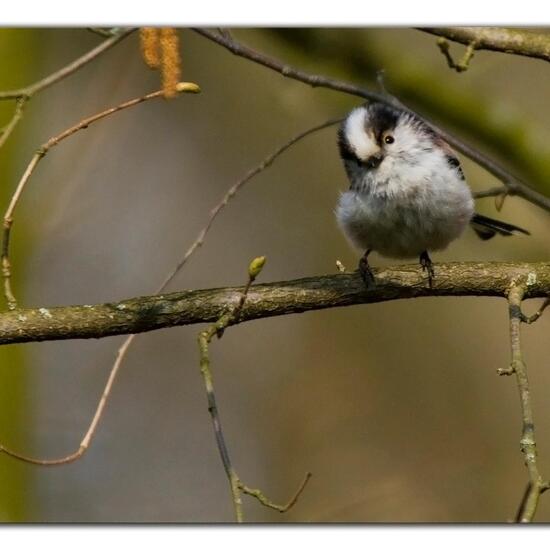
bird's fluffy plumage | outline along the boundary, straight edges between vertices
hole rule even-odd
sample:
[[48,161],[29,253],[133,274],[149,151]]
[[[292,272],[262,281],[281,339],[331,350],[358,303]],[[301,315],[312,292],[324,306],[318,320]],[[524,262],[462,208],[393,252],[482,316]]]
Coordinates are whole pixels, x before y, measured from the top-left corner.
[[[336,211],[338,223],[350,241],[361,250],[374,250],[387,257],[405,258],[417,256],[424,252],[443,249],[460,236],[474,217],[474,202],[470,189],[466,183],[458,159],[449,146],[427,125],[411,114],[376,102],[353,110],[342,124],[339,131],[339,148],[350,183],[350,189],[341,195]],[[487,237],[490,231],[499,232],[498,221],[480,217],[477,226],[485,226],[488,219],[494,227],[485,227]],[[509,230],[519,229],[505,223]]]

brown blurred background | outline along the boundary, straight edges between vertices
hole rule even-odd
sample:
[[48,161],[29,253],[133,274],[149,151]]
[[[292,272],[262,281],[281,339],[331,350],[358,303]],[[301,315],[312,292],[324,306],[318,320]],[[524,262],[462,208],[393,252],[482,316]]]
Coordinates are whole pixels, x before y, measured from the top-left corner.
[[[222,420],[236,469],[248,486],[259,487],[276,502],[286,502],[307,470],[314,475],[297,505],[284,516],[245,497],[245,519],[254,522],[503,522],[513,517],[527,478],[519,448],[520,416],[516,383],[495,373],[509,361],[506,302],[487,298],[434,298],[346,308],[257,321],[230,329],[212,347],[213,372]],[[194,239],[226,188],[292,135],[327,118],[342,116],[360,100],[295,82],[236,57],[187,30],[180,31],[184,79],[200,83],[202,94],[150,102],[108,118],[60,145],[38,167],[19,209],[13,233],[16,291],[26,306],[96,303],[151,293]],[[83,459],[62,468],[37,468],[0,456],[1,479],[11,482],[0,502],[1,520],[51,522],[233,522],[229,492],[208,416],[196,348],[197,325],[141,335],[131,348],[92,446]],[[434,37],[409,29],[236,29],[236,38],[307,70],[375,87],[376,71],[384,68],[387,88],[413,107],[511,166],[541,190],[550,194],[550,115],[546,105],[550,74],[543,62],[501,54],[477,52],[467,73],[452,73],[436,46]],[[346,182],[331,128],[301,142],[245,188],[218,219],[204,246],[171,286],[171,290],[242,284],[250,258],[267,255],[262,282],[335,272],[336,258],[353,269],[358,259],[336,227],[332,209]],[[1,350],[0,375],[3,387],[0,441],[37,456],[56,457],[75,450],[93,414],[121,338],[34,344]],[[2,159],[1,187],[4,204],[35,149],[46,139],[90,114],[158,88],[158,75],[144,67],[136,33],[84,69],[33,98]],[[102,40],[87,30],[0,30],[2,89],[15,88],[51,73]],[[471,231],[434,261],[542,261],[550,258],[549,215],[520,199],[509,198],[499,214],[490,198],[477,203],[480,211],[528,228],[533,236],[480,242]],[[550,401],[547,397],[550,313],[524,331],[525,354],[531,378],[542,472],[550,476]],[[464,158],[466,177],[476,191],[498,184],[492,177]],[[543,495],[537,521],[550,521],[550,497]],[[375,255],[373,265],[389,263]],[[10,109],[1,105],[4,120]],[[458,57],[464,48],[452,46]]]

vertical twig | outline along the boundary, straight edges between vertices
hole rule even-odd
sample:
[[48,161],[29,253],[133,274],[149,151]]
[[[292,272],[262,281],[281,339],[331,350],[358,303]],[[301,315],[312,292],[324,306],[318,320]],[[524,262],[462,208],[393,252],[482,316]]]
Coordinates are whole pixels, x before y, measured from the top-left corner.
[[548,484],[544,481],[538,469],[535,430],[529,383],[521,346],[520,326],[526,320],[521,309],[521,305],[525,291],[524,286],[513,285],[508,295],[510,327],[511,361],[509,368],[499,370],[499,374],[504,374],[508,375],[515,374],[520,398],[522,422],[522,432],[520,442],[520,447],[528,472],[529,482],[521,501],[517,514],[517,521],[524,523],[533,521],[541,494],[548,488]]
[[205,330],[200,332],[198,336],[198,341],[200,361],[200,368],[207,394],[208,410],[210,414],[215,436],[217,448],[229,483],[235,515],[237,523],[243,523],[242,497],[243,493],[255,498],[263,505],[281,512],[285,512],[293,506],[304,489],[312,474],[308,473],[295,494],[286,505],[276,505],[258,489],[251,489],[242,482],[233,466],[223,432],[215,395],[213,381],[210,366],[209,346],[214,336],[221,337],[225,329],[238,321],[250,287],[265,265],[265,257],[258,257],[249,264],[247,283],[242,292],[235,308],[222,316],[213,324]]
[[24,108],[28,100],[28,97],[21,97],[16,100],[16,104],[14,112],[11,119],[4,127],[0,132],[0,148],[2,148],[21,119],[23,115]]

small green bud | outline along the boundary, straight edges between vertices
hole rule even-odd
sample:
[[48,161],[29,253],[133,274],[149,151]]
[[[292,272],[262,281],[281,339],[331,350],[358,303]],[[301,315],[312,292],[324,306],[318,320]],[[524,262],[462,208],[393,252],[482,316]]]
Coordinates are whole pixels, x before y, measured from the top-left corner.
[[253,280],[259,275],[264,266],[266,262],[266,256],[260,256],[251,261],[249,265],[248,270],[249,277]]
[[200,86],[195,83],[189,82],[178,82],[176,85],[176,91],[182,93],[200,93],[201,91]]

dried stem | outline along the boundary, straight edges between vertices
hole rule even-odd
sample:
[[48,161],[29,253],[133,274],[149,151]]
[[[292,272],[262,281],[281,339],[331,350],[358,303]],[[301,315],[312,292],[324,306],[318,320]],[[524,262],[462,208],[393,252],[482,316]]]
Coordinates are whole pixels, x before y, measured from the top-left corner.
[[378,93],[343,81],[309,73],[295,68],[240,43],[228,37],[206,29],[197,28],[193,30],[202,36],[216,43],[236,55],[266,67],[284,76],[304,83],[314,87],[322,87],[336,91],[357,96],[372,101],[379,101],[411,112],[431,126],[433,130],[452,146],[492,174],[506,185],[510,192],[550,212],[550,198],[543,195],[527,185],[499,164],[476,149],[437,126],[402,103],[395,97],[386,93]]
[[296,493],[286,505],[277,505],[270,500],[258,489],[251,489],[242,482],[232,464],[228,448],[224,436],[216,400],[211,369],[211,364],[209,352],[209,346],[214,336],[221,337],[227,327],[239,321],[241,312],[252,284],[261,271],[265,263],[265,257],[259,257],[252,261],[249,267],[247,283],[241,292],[236,307],[224,314],[214,323],[198,334],[198,341],[200,361],[200,369],[206,389],[208,408],[211,418],[219,454],[229,483],[236,520],[240,524],[243,520],[242,501],[241,497],[242,493],[252,496],[265,506],[282,512],[286,511],[295,504],[311,475],[309,472]]
[[521,346],[520,326],[524,319],[521,309],[522,301],[526,293],[526,287],[514,284],[511,288],[508,296],[510,325],[511,363],[509,368],[499,370],[499,374],[515,374],[520,398],[522,422],[522,431],[520,446],[528,472],[529,482],[521,501],[517,516],[518,522],[531,522],[535,514],[540,496],[548,487],[548,483],[544,482],[538,468],[535,430],[529,383]]
[[[14,212],[28,181],[39,163],[49,151],[63,140],[88,127],[92,124],[113,114],[152,99],[163,97],[162,89],[128,101],[86,118],[45,142],[35,153],[18,183],[5,213],[3,222],[2,253],[1,259],[4,282],[4,293],[9,309],[14,309],[18,306],[11,288],[11,266],[9,255],[10,234],[12,229]],[[178,92],[197,93],[201,91],[195,83],[178,83]]]

